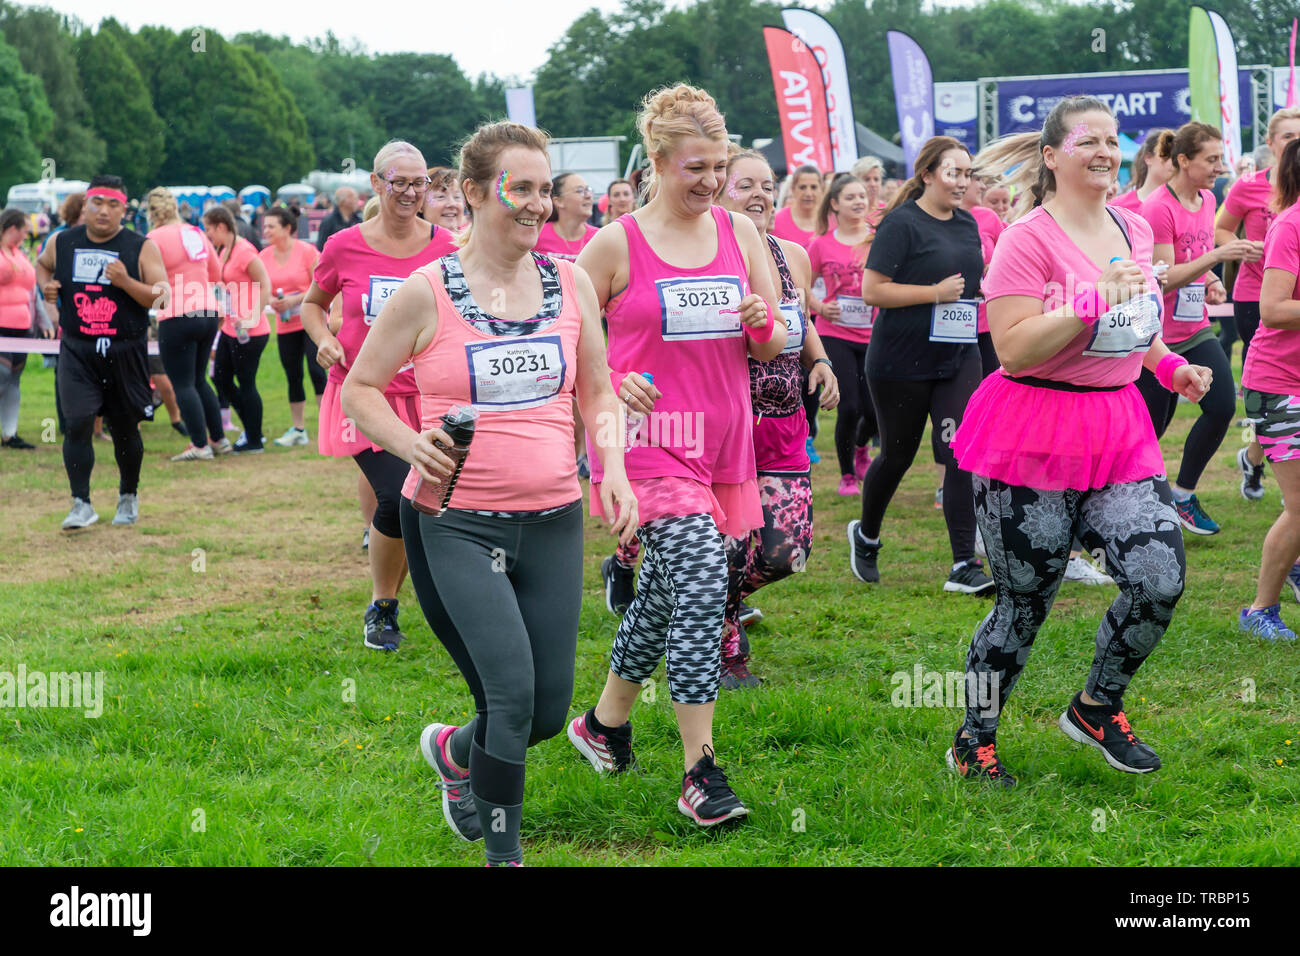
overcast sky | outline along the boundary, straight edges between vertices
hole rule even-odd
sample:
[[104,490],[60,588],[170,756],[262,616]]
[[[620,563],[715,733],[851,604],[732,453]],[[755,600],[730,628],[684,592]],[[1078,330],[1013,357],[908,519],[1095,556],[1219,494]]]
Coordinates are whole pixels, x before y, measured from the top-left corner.
[[[343,41],[355,37],[371,52],[417,52],[450,54],[470,78],[486,72],[506,78],[526,79],[546,61],[547,51],[582,12],[595,6],[605,13],[620,8],[621,0],[438,0],[419,2],[388,0],[377,10],[363,3],[339,4],[285,0],[269,3],[264,0],[230,0],[199,6],[154,0],[115,0],[111,5],[99,0],[47,0],[37,3],[17,0],[22,6],[47,6],[94,26],[109,14],[133,30],[150,23],[175,30],[206,25],[228,37],[240,32],[259,31],[300,41],[332,31]],[[670,6],[682,6],[682,0],[670,0]]]

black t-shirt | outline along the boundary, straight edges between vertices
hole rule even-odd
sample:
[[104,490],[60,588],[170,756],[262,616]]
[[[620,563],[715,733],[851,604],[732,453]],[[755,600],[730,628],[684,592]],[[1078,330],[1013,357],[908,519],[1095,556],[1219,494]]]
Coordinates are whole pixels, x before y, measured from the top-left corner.
[[[960,272],[966,281],[961,298],[974,299],[978,295],[983,269],[983,258],[977,223],[971,213],[958,207],[949,220],[936,219],[910,200],[887,215],[878,226],[865,267],[891,278],[896,283],[907,285],[932,285]],[[894,309],[881,309],[874,323],[866,361],[867,374],[873,378],[903,380],[930,380],[951,378],[975,343],[959,344],[930,341],[932,309],[931,303]]]
[[359,211],[355,211],[351,219],[347,221],[344,220],[337,206],[320,222],[316,248],[323,251],[326,240],[332,235],[345,229],[362,223],[363,219]]
[[119,259],[132,279],[142,281],[138,258],[146,238],[124,227],[111,239],[103,243],[91,242],[83,225],[64,230],[55,236],[56,259],[54,277],[59,283],[59,320],[64,336],[82,339],[110,338],[120,340],[145,338],[149,329],[148,308],[137,303],[128,293],[108,282],[104,270],[113,259]]

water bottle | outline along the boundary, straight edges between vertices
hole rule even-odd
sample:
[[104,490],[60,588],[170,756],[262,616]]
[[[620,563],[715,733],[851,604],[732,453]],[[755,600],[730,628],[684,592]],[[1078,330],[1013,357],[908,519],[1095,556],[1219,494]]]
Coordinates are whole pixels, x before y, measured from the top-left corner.
[[473,406],[457,406],[450,408],[441,418],[443,429],[454,444],[449,447],[439,440],[434,444],[454,461],[454,470],[445,483],[445,488],[439,502],[435,504],[420,500],[425,479],[419,478],[416,483],[411,501],[413,507],[420,512],[436,517],[442,514],[448,506],[469,451],[469,446],[473,437],[478,413]]
[[[632,447],[636,439],[640,429],[646,418],[644,414],[633,410],[630,405],[625,405],[626,441],[626,447]],[[648,383],[653,384],[653,373],[643,372],[639,373]]]

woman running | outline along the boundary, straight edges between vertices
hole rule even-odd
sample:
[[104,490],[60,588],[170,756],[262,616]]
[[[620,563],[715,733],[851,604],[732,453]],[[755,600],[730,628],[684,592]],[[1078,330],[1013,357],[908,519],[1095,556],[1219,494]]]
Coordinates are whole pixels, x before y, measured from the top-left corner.
[[602,225],[607,225],[622,216],[632,211],[635,206],[635,193],[631,182],[627,179],[620,178],[612,181],[607,188],[608,208],[604,215]]
[[[24,248],[30,230],[29,217],[22,210],[12,209],[0,213],[0,335],[11,337],[26,337],[37,334],[53,338],[53,323],[49,321],[42,301],[35,295],[36,271]],[[0,446],[16,450],[29,450],[35,447],[18,436],[17,427],[21,400],[20,379],[27,360],[27,352],[0,354]]]
[[1172,162],[1166,157],[1161,156],[1159,146],[1166,133],[1172,136],[1172,130],[1156,129],[1149,132],[1137,151],[1131,164],[1131,188],[1116,197],[1108,203],[1140,213],[1142,205],[1154,192],[1166,184],[1175,172]]
[[867,472],[862,495],[862,518],[849,523],[850,569],[860,582],[879,582],[877,560],[885,511],[915,456],[929,418],[941,440],[933,445],[945,468],[942,506],[954,563],[943,590],[971,594],[989,592],[994,586],[974,556],[975,528],[970,474],[958,465],[944,439],[961,423],[966,404],[981,379],[977,342],[977,301],[984,264],[975,218],[959,206],[972,169],[967,150],[952,137],[933,137],[924,144],[915,163],[916,174],[903,185],[877,230],[861,284],[864,301],[880,308],[867,357],[866,378],[880,426],[882,450]]
[[583,178],[575,173],[561,173],[553,180],[552,189],[553,210],[549,220],[544,224],[535,250],[543,254],[575,261],[578,255],[599,230],[587,222],[591,214],[593,199],[592,191]]
[[218,204],[203,213],[204,229],[218,252],[219,277],[225,311],[214,369],[217,389],[227,393],[245,431],[232,446],[234,454],[259,454],[264,451],[262,431],[263,403],[255,382],[260,360],[269,339],[270,327],[264,311],[272,296],[269,278],[253,244],[238,235],[232,213]]
[[[840,496],[855,497],[859,495],[858,470],[865,474],[869,459],[865,446],[858,447],[858,439],[876,434],[876,416],[866,383],[865,360],[872,333],[873,309],[861,296],[862,272],[875,231],[868,215],[873,211],[865,185],[853,175],[838,175],[824,197],[818,213],[818,234],[808,249],[813,274],[825,283],[825,294],[811,293],[808,309],[817,315],[816,326],[831,362],[839,371],[840,396],[835,429],[835,445],[841,476],[837,491]],[[838,224],[832,230],[828,222],[833,213]],[[860,419],[867,419],[866,429],[860,429]]]
[[780,354],[766,363],[748,359],[758,486],[763,510],[763,527],[744,537],[728,537],[729,585],[722,653],[721,687],[728,689],[758,686],[762,681],[748,670],[749,644],[741,617],[745,599],[761,588],[804,569],[812,544],[812,493],[810,463],[806,453],[807,425],[801,397],[806,366],[811,392],[821,388],[821,407],[832,409],[838,402],[838,383],[816,330],[807,323],[801,299],[807,298],[811,272],[807,253],[796,243],[778,239],[767,232],[775,188],[773,172],[761,153],[751,150],[736,152],[729,161],[726,184],[718,205],[732,212],[749,216],[764,239],[779,278],[780,308],[787,330],[787,344]]
[[[393,140],[379,150],[374,161],[370,185],[380,200],[377,217],[329,236],[301,310],[302,325],[318,348],[317,361],[330,372],[321,404],[318,438],[319,453],[332,457],[352,457],[377,498],[367,543],[372,580],[372,601],[363,614],[363,644],[369,649],[395,651],[404,638],[399,626],[397,594],[407,573],[400,518],[401,487],[408,470],[401,458],[359,433],[341,408],[341,386],[386,299],[417,269],[453,250],[449,231],[438,228],[431,239],[429,224],[418,217],[430,184],[423,155],[411,143]],[[419,390],[410,365],[396,371],[383,392],[394,413],[413,430],[420,427]],[[341,324],[336,337],[327,326],[327,313],[335,296],[342,296]]]
[[[1295,641],[1296,633],[1281,620],[1279,596],[1287,580],[1297,589],[1297,561],[1300,557],[1300,204],[1300,139],[1293,135],[1280,151],[1280,160],[1269,171],[1273,189],[1271,209],[1276,216],[1267,233],[1258,306],[1261,323],[1252,339],[1243,371],[1245,408],[1282,491],[1283,509],[1264,539],[1254,602],[1239,613],[1239,629],[1268,641]],[[1277,132],[1270,123],[1270,141]]]
[[995,746],[998,722],[1059,588],[1074,535],[1103,554],[1121,591],[1099,624],[1091,674],[1057,722],[1070,739],[1099,748],[1112,768],[1141,774],[1160,768],[1160,759],[1137,735],[1123,711],[1123,696],[1130,681],[1168,626],[1184,584],[1183,546],[1155,435],[1133,382],[1141,366],[1153,370],[1164,387],[1198,400],[1210,385],[1211,371],[1172,353],[1160,342],[1160,303],[1152,268],[1152,230],[1137,213],[1105,206],[1105,194],[1121,159],[1115,118],[1100,100],[1082,96],[1063,99],[1049,114],[1041,132],[1009,137],[983,150],[977,159],[980,168],[999,173],[1018,167],[1016,183],[1030,187],[1034,207],[1002,234],[985,280],[989,322],[1003,370],[986,378],[972,398],[952,443],[961,467],[974,475],[976,511],[996,584],[995,606],[975,632],[966,663],[966,714],[945,759],[965,779],[984,778],[1010,788],[1017,781],[1002,765]]
[[169,296],[158,314],[158,339],[160,359],[172,383],[189,438],[189,446],[171,459],[175,461],[207,460],[233,450],[224,433],[218,398],[207,378],[208,357],[223,319],[213,286],[221,280],[221,258],[211,240],[201,230],[181,220],[174,195],[165,187],[157,187],[149,192],[145,202],[151,229],[148,236],[160,249],[169,285]]
[[311,284],[314,270],[320,254],[314,245],[296,238],[298,218],[288,209],[279,207],[269,210],[263,221],[263,234],[266,244],[258,255],[267,271],[274,296],[269,305],[276,315],[276,338],[280,361],[286,377],[291,417],[291,427],[273,442],[280,447],[306,446],[309,440],[304,415],[306,396],[303,384],[304,361],[318,404],[325,389],[327,374],[318,362],[316,346],[303,328],[300,315],[302,303]]
[[[596,705],[570,722],[568,738],[598,771],[624,772],[632,763],[630,712],[643,684],[666,654],[669,689],[684,747],[685,769],[677,808],[700,826],[711,826],[749,813],[714,762],[712,727],[728,581],[723,535],[743,538],[763,523],[756,479],[747,355],[766,362],[779,354],[787,342],[784,323],[775,322],[776,291],[770,254],[750,219],[712,205],[726,177],[728,139],[724,121],[709,93],[683,84],[647,94],[638,123],[652,167],[649,203],[598,234],[578,260],[591,279],[609,325],[609,362],[621,397],[633,414],[647,416],[625,458],[639,506],[638,536],[645,551],[637,594],[618,628],[605,687]],[[603,473],[598,466],[592,472],[592,510],[599,514]]]
[[[1245,238],[1262,254],[1267,231],[1275,216],[1272,205],[1272,167],[1267,167],[1257,173],[1241,178],[1231,186],[1215,222],[1215,241],[1218,246],[1234,242],[1238,229],[1243,229]],[[1241,338],[1244,369],[1252,340],[1260,321],[1260,289],[1264,267],[1262,260],[1248,256],[1242,262],[1232,289],[1234,337]],[[1240,490],[1246,500],[1258,500],[1264,496],[1262,485],[1265,455],[1257,439],[1239,451],[1236,460],[1242,474]],[[1300,108],[1278,110],[1268,122],[1266,144],[1274,162],[1290,141],[1300,135]],[[1220,335],[1220,343],[1230,360],[1232,340]]]
[[[590,422],[611,421],[623,414],[610,385],[596,297],[586,275],[570,263],[532,251],[552,203],[546,136],[528,127],[502,121],[482,127],[463,145],[459,162],[473,222],[460,250],[418,270],[392,297],[363,346],[343,387],[344,406],[365,433],[412,466],[403,489],[402,523],[412,582],[430,625],[461,671],[475,700],[476,716],[462,727],[433,723],[421,735],[421,751],[440,776],[445,820],[465,840],[483,839],[488,865],[522,865],[520,834],[527,748],[562,731],[572,694],[581,592],[583,537],[582,495],[571,454],[571,401],[576,394]],[[599,495],[617,534],[629,536],[636,526],[636,503],[624,472],[620,444],[596,445],[605,474]],[[453,462],[436,444],[453,445],[439,418],[457,405],[472,405],[479,413],[469,451],[446,510],[439,514]],[[396,415],[384,390],[399,368],[413,359],[422,408],[421,421],[413,425]]]
[[[1250,240],[1236,239],[1215,248],[1213,183],[1222,170],[1222,138],[1216,127],[1192,121],[1158,140],[1157,155],[1169,160],[1176,171],[1170,181],[1150,195],[1140,210],[1155,235],[1154,260],[1169,264],[1164,283],[1164,319],[1162,339],[1169,348],[1193,364],[1211,368],[1214,383],[1200,400],[1201,414],[1188,433],[1177,478],[1171,488],[1179,519],[1184,528],[1197,535],[1218,534],[1221,527],[1206,514],[1194,492],[1201,476],[1231,426],[1236,410],[1235,386],[1227,356],[1210,326],[1206,306],[1226,301],[1224,284],[1208,270],[1224,260],[1259,259],[1262,252]],[[1150,369],[1144,369],[1136,385],[1146,401],[1157,438],[1163,436],[1177,409],[1178,396],[1165,388]]]

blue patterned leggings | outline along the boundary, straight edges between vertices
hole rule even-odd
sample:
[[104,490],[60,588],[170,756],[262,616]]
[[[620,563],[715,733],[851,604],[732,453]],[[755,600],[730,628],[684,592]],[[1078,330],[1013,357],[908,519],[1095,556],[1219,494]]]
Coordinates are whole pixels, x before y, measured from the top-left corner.
[[[1099,559],[1121,589],[1097,629],[1095,655],[1085,691],[1099,702],[1119,707],[1130,680],[1163,635],[1184,587],[1185,565],[1182,532],[1173,507],[1169,486],[1163,477],[1110,485],[1094,491],[1042,491],[1008,484],[981,476],[973,476],[975,510],[996,587],[995,605],[975,633],[967,658],[967,710],[963,729],[972,736],[987,738],[996,732],[999,717],[1028,657],[1035,637],[1053,605],[1075,535]],[[991,707],[992,688],[998,695],[996,710]]]
[[637,531],[644,550],[636,596],[618,628],[611,656],[611,671],[622,679],[639,683],[651,675],[665,655],[670,697],[675,703],[702,704],[716,700],[718,689],[722,631],[728,588],[728,565],[722,536],[709,514],[663,517],[642,524]]

